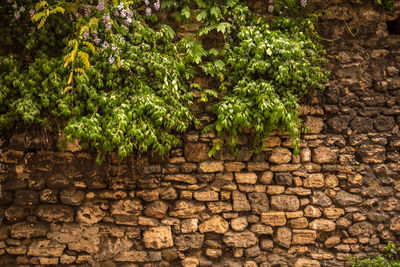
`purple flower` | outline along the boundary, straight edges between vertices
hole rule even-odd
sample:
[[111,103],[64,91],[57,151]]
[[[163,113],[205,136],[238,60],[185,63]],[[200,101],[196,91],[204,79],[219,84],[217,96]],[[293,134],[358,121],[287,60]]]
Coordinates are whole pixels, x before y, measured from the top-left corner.
[[90,16],[91,12],[91,10],[87,5],[84,9],[84,12],[85,16]]
[[115,10],[113,14],[114,14],[115,17],[118,17],[119,15],[119,14],[118,10]]
[[105,6],[105,0],[99,0],[98,3],[97,8],[96,6],[97,10],[102,11],[104,10]]
[[29,13],[31,17],[35,14],[35,10],[31,9],[30,9]]
[[112,26],[111,22],[107,22],[105,26],[107,30],[111,30]]
[[118,10],[124,9],[122,8],[124,7],[122,1],[117,7]]
[[87,40],[89,36],[89,32],[84,32],[83,35],[82,35],[84,40]]
[[20,13],[18,12],[14,12],[14,16],[16,20],[17,18],[17,21],[20,17]]
[[307,8],[306,7],[308,3],[308,1],[306,0],[301,0],[301,5],[303,8]]
[[99,45],[99,44],[101,40],[101,39],[97,37],[93,39],[95,40],[93,41],[97,44],[95,45]]
[[123,22],[128,26],[132,23],[132,19],[129,17]]
[[145,14],[148,16],[150,16],[152,13],[152,9],[149,7],[148,6],[145,10]]
[[7,0],[7,3],[11,3],[13,1],[11,0]]
[[120,64],[122,68],[124,65],[124,60],[122,60],[124,59],[120,60]]
[[102,43],[102,48],[105,49],[106,49],[110,46],[109,45],[107,42],[108,41],[104,41],[103,45]]
[[112,51],[116,51],[117,49],[117,48],[113,43],[111,47]]
[[25,7],[23,6],[22,5],[19,11],[20,12],[24,12],[25,11]]
[[157,12],[160,8],[160,0],[158,0],[154,3],[154,7]]
[[128,17],[131,18],[133,17],[133,12],[132,11],[128,9]]
[[268,0],[268,3],[271,4],[273,3],[273,0]]
[[105,24],[109,22],[110,18],[109,14],[104,14],[103,16],[103,20]]
[[15,9],[17,9],[18,5],[17,7],[17,3],[15,3],[11,6]]
[[115,60],[111,55],[110,55],[108,59],[108,62],[111,64],[113,64]]
[[269,5],[268,8],[268,10],[271,14],[274,10],[274,6],[273,5]]
[[126,18],[127,14],[127,11],[126,10],[122,10],[121,12],[121,16],[122,18]]
[[145,0],[144,2],[146,6],[149,6],[150,2],[149,4],[149,0]]

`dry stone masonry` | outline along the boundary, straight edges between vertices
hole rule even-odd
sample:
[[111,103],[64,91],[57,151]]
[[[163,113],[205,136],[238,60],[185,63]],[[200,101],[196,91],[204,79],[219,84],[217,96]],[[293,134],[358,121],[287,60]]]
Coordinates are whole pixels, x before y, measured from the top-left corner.
[[[273,134],[265,142],[270,146],[267,150],[254,155],[246,144],[251,136],[243,135],[241,142],[243,146],[236,157],[224,149],[211,159],[207,154],[215,139],[214,135],[192,131],[185,136],[182,145],[163,158],[153,154],[136,155],[123,164],[111,158],[101,166],[95,165],[93,155],[70,143],[64,153],[53,149],[39,149],[44,139],[41,135],[17,133],[2,141],[0,149],[0,180],[1,184],[0,207],[0,266],[61,265],[96,266],[244,266],[248,267],[287,266],[345,266],[349,256],[376,256],[389,241],[399,242],[400,232],[400,48],[400,36],[387,34],[386,21],[395,19],[400,15],[399,11],[385,14],[370,7],[339,6],[342,1],[332,1],[331,13],[323,17],[319,24],[321,35],[335,41],[326,43],[332,74],[328,88],[305,100],[301,110],[301,116],[310,128],[308,134],[303,136],[300,153],[295,155],[286,136]],[[193,106],[202,121],[210,121],[206,106],[199,101]],[[343,21],[358,29],[358,35],[353,39]]]

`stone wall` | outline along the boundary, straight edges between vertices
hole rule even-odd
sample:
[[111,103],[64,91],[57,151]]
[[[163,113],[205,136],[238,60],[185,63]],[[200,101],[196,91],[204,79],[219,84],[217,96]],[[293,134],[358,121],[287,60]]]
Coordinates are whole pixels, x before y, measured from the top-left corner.
[[[328,68],[332,71],[331,81],[325,90],[305,100],[301,112],[310,129],[303,138],[299,155],[294,155],[286,136],[272,135],[267,141],[269,148],[262,153],[252,154],[246,144],[250,136],[243,135],[243,145],[238,155],[233,157],[228,151],[219,152],[212,160],[206,155],[215,138],[212,134],[202,134],[194,130],[185,136],[181,147],[174,149],[166,158],[153,155],[135,155],[123,164],[111,158],[100,167],[94,163],[94,155],[80,149],[79,144],[68,144],[65,153],[50,148],[44,149],[47,136],[42,132],[17,132],[9,138],[2,140],[0,150],[0,179],[1,183],[0,210],[0,266],[48,264],[94,266],[292,266],[344,266],[349,256],[376,256],[390,240],[399,243],[400,231],[400,75],[400,36],[387,34],[386,21],[395,19],[399,12],[385,13],[358,6],[334,6],[343,1],[332,1],[331,14],[324,16],[319,24],[321,36],[335,40],[326,44],[330,61]],[[193,107],[204,123],[212,119],[203,111],[208,109],[199,102]],[[357,35],[352,37],[348,27]]]

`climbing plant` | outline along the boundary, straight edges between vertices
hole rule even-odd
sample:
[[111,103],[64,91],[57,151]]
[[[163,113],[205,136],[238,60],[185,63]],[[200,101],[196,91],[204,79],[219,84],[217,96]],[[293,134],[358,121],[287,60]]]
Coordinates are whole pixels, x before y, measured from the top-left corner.
[[[121,160],[135,150],[165,152],[178,145],[180,134],[198,122],[190,110],[193,99],[193,90],[201,90],[203,101],[212,101],[215,121],[205,127],[204,131],[214,130],[220,139],[210,152],[210,156],[227,143],[236,153],[238,137],[243,130],[254,132],[254,150],[262,148],[262,140],[273,130],[287,131],[297,149],[302,126],[298,117],[299,99],[310,90],[322,88],[329,74],[321,67],[326,62],[324,49],[314,37],[313,21],[305,17],[308,1],[270,1],[264,6],[268,16],[251,10],[245,1],[234,0],[218,1],[209,0],[183,1],[102,0],[70,1],[63,0],[33,1],[7,0],[1,4],[1,13],[5,15],[0,25],[0,40],[3,45],[0,52],[0,127],[5,130],[18,121],[64,131],[69,141],[77,137],[83,146],[90,146],[97,150],[99,163],[108,152],[116,151]],[[194,35],[179,38],[176,33],[180,25],[199,24]],[[222,47],[206,47],[204,44],[211,33],[221,35]],[[197,75],[209,76],[215,86],[204,88],[194,82]]]

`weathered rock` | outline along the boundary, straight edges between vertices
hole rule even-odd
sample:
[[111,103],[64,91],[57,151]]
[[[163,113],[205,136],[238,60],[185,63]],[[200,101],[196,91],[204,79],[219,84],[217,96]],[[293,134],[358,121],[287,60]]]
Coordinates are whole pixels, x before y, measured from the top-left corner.
[[346,213],[345,212],[343,209],[339,208],[329,207],[324,209],[324,214],[327,219],[337,219]]
[[337,187],[339,183],[338,180],[337,176],[332,174],[327,174],[325,177],[325,183],[328,188],[333,188]]
[[240,184],[255,184],[257,181],[257,176],[254,172],[251,172],[247,173],[235,173],[236,182]]
[[314,149],[312,153],[313,162],[318,163],[329,163],[333,164],[336,163],[338,155],[338,149],[336,148],[320,146]]
[[258,223],[251,225],[250,230],[251,231],[259,235],[271,235],[273,234],[273,230],[272,227],[268,226],[264,224]]
[[303,182],[304,187],[311,188],[320,188],[325,186],[325,184],[324,175],[321,173],[313,173],[309,175]]
[[161,252],[152,252],[152,256],[150,259],[149,253],[145,251],[130,250],[126,250],[114,257],[113,260],[119,262],[148,262],[152,260],[152,259],[157,260],[161,260]]
[[182,235],[174,236],[174,243],[176,247],[179,251],[184,251],[190,249],[197,249],[202,248],[204,241],[204,234],[189,234],[185,235]]
[[42,236],[46,236],[47,233],[49,229],[49,227],[45,224],[41,222],[34,223],[30,223],[26,221],[18,223],[12,225],[10,233],[11,237],[14,238],[20,239],[25,238],[27,239],[40,237]]
[[43,205],[38,208],[37,213],[38,217],[48,222],[72,222],[74,218],[74,211],[71,207],[64,205]]
[[184,153],[185,157],[188,162],[199,162],[204,161],[209,159],[208,155],[209,147],[207,144],[203,143],[186,143],[184,149]]
[[395,121],[393,117],[389,116],[378,115],[374,120],[374,126],[376,130],[381,131],[390,131],[396,126]]
[[282,226],[286,224],[286,220],[285,213],[283,212],[265,212],[261,214],[261,222],[271,226]]
[[86,252],[90,254],[98,253],[99,249],[100,241],[99,231],[99,227],[95,225],[89,226],[82,225],[73,223],[65,223],[61,226],[58,226],[51,229],[47,235],[48,238],[64,244],[68,244],[69,250],[80,252]]
[[332,204],[332,200],[324,193],[320,191],[314,191],[314,193],[311,198],[312,204],[317,205],[324,207],[327,207],[331,205]]
[[277,147],[279,148],[275,148],[269,159],[269,162],[275,164],[283,164],[291,162],[292,154],[287,148]]
[[261,176],[259,180],[261,182],[259,183],[266,184],[270,184],[272,182],[273,176],[273,172],[269,171],[264,172]]
[[218,201],[219,199],[219,193],[215,191],[208,187],[199,191],[195,191],[193,196],[195,197],[193,198],[199,201]]
[[168,205],[163,201],[154,201],[147,205],[146,206],[144,212],[145,215],[151,217],[157,218],[158,219],[162,219],[166,216],[168,209]]
[[314,230],[292,229],[292,244],[304,245],[305,244],[314,244],[316,237],[316,231]]
[[220,234],[223,234],[227,232],[229,228],[229,225],[227,221],[218,215],[214,215],[209,219],[205,221],[199,225],[199,231],[202,233],[208,232],[212,232]]
[[43,239],[37,239],[32,242],[29,247],[27,254],[31,256],[45,256],[60,257],[66,246],[66,245],[53,240]]
[[192,233],[196,232],[198,229],[198,221],[200,221],[196,218],[191,218],[193,219],[187,219],[182,221],[181,226],[181,233],[185,234]]
[[307,126],[309,129],[308,133],[313,134],[317,134],[321,132],[325,127],[325,125],[323,119],[324,118],[309,116],[307,116],[305,120],[305,122]]
[[242,248],[246,248],[254,245],[258,243],[258,239],[254,233],[247,230],[246,231],[240,232],[232,232],[230,231],[226,233],[225,234],[223,238],[224,243],[229,247]]
[[242,162],[227,162],[226,164],[225,162],[225,167],[228,172],[239,172],[245,168],[246,166],[246,164]]
[[81,204],[85,197],[85,195],[84,191],[73,189],[65,189],[60,192],[60,198],[61,202],[67,205],[73,205],[78,206]]
[[275,196],[271,196],[271,200],[270,204],[272,209],[284,211],[295,211],[299,209],[299,200],[296,196],[288,195],[273,195]]
[[329,220],[323,219],[316,219],[310,223],[309,226],[312,229],[320,231],[329,232],[335,230],[336,225],[335,224],[334,222]]
[[290,229],[287,227],[278,227],[275,233],[274,238],[274,242],[277,244],[286,248],[289,248],[291,244],[292,237],[292,233]]
[[383,163],[386,159],[386,148],[380,145],[371,145],[363,144],[357,151],[356,155],[358,156],[359,160],[360,161],[366,163]]
[[170,210],[169,214],[171,217],[186,218],[193,218],[197,217],[199,213],[205,210],[206,208],[204,204],[186,200],[176,201],[174,207]]
[[200,164],[199,169],[202,172],[222,172],[224,169],[224,165],[222,161],[207,161]]
[[274,176],[276,184],[281,185],[285,185],[289,186],[293,184],[293,175],[289,173],[275,173]]
[[257,192],[252,192],[254,193],[249,193],[248,196],[249,199],[251,204],[251,210],[256,213],[264,212],[269,210],[269,201],[266,194],[265,193]]
[[215,214],[215,213],[228,212],[232,211],[232,204],[229,202],[223,202],[220,201],[216,202],[211,202],[207,203],[207,206],[210,211]]
[[308,224],[308,220],[304,217],[299,217],[301,218],[297,218],[290,220],[290,224],[291,228],[296,229],[307,228]]
[[353,194],[347,193],[346,191],[340,190],[342,191],[337,192],[335,197],[335,201],[341,206],[346,206],[357,205],[361,203],[362,201],[362,200],[361,196]]
[[300,258],[295,262],[294,267],[319,267],[321,266],[319,262],[316,260],[309,259],[305,258]]
[[146,248],[155,249],[159,249],[172,247],[173,246],[173,242],[171,228],[168,226],[163,226],[159,227],[153,227],[143,232],[143,242]]
[[400,232],[400,216],[397,216],[393,218],[392,219],[390,223],[390,230],[397,232]]
[[77,222],[92,224],[100,222],[104,217],[108,208],[108,202],[101,200],[97,200],[95,201],[90,201],[83,204],[85,205],[80,206],[78,210],[77,209],[76,218]]
[[324,244],[326,248],[330,248],[334,247],[339,244],[340,244],[341,240],[339,236],[335,235],[330,237],[324,242]]
[[235,231],[240,231],[238,232],[245,230],[248,225],[247,218],[245,217],[239,217],[231,220],[231,228]]
[[197,182],[197,180],[195,176],[191,174],[175,174],[173,175],[167,175],[163,178],[166,180],[170,181],[174,181],[186,183],[191,184],[196,184]]
[[181,262],[182,267],[197,267],[199,265],[199,261],[197,257],[188,257],[184,259]]
[[12,205],[5,210],[4,215],[7,220],[12,223],[22,221],[29,215],[32,208],[30,207],[16,205]]
[[236,211],[249,211],[251,210],[251,206],[249,202],[246,197],[246,195],[240,192],[236,191],[235,190],[232,194],[233,204],[233,210]]
[[58,193],[56,190],[52,189],[45,189],[41,191],[40,196],[40,201],[44,203],[54,204],[58,202]]
[[368,236],[372,235],[375,231],[375,227],[370,223],[365,221],[361,222],[359,222],[352,225],[348,228],[348,231],[351,235],[356,236]]

